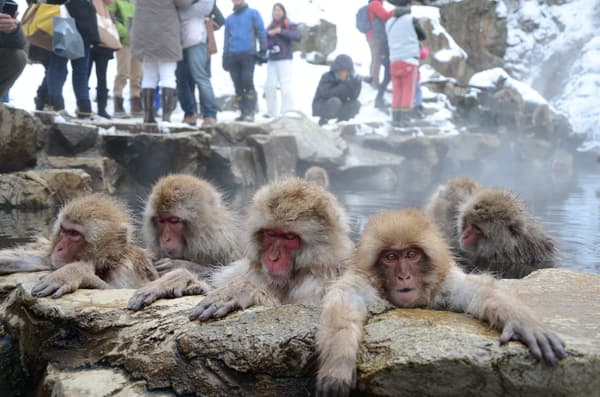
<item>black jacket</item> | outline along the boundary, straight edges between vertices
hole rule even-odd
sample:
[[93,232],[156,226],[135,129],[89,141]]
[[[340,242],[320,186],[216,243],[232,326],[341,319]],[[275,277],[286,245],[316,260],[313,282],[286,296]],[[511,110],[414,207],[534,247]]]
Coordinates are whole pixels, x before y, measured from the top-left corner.
[[327,100],[333,97],[339,97],[344,102],[355,100],[359,97],[361,90],[361,81],[351,73],[347,80],[342,80],[338,79],[336,70],[332,70],[322,75],[317,88],[312,104],[312,110],[313,116],[321,116],[319,109],[324,108],[324,105]]
[[[24,49],[25,45],[25,39],[20,24],[14,32],[8,33],[0,32],[0,48]],[[5,0],[0,0],[0,11],[4,5]]]
[[65,5],[70,15],[74,18],[77,29],[81,35],[85,43],[90,44],[96,44],[100,42],[97,23],[95,8],[91,0],[71,0]]

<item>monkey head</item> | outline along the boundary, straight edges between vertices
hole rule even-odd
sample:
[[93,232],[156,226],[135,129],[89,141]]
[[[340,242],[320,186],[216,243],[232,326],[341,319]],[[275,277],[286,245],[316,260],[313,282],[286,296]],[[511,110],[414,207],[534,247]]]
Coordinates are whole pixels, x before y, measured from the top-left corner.
[[312,166],[306,170],[304,177],[307,180],[317,184],[325,188],[329,188],[329,179],[327,171],[323,168],[318,166]]
[[123,206],[114,199],[106,195],[97,193],[81,197],[73,200],[64,206],[59,213],[53,229],[51,251],[50,255],[52,266],[58,268],[77,260],[95,262],[101,269],[104,265],[108,266],[111,260],[122,253],[126,246],[132,242],[132,219]]
[[295,272],[310,270],[317,266],[332,268],[340,266],[340,258],[347,257],[351,249],[352,244],[349,238],[349,228],[346,214],[334,196],[322,187],[302,179],[294,178],[265,186],[257,191],[248,210],[247,217],[248,241],[246,255],[256,266],[274,282],[280,284],[286,283],[293,277]]
[[197,252],[201,249],[194,249],[195,237],[203,234],[203,228],[211,228],[209,220],[213,218],[216,207],[221,205],[221,196],[210,183],[191,175],[173,174],[161,178],[154,186],[147,200],[143,218],[143,234],[147,246],[155,257],[168,257],[174,259],[193,259],[193,255],[188,254],[188,252]]
[[428,304],[444,279],[453,262],[448,246],[435,225],[419,210],[413,208],[396,211],[388,211],[377,214],[370,219],[361,236],[353,258],[353,265],[373,276],[377,283],[383,296],[397,307],[422,307]]

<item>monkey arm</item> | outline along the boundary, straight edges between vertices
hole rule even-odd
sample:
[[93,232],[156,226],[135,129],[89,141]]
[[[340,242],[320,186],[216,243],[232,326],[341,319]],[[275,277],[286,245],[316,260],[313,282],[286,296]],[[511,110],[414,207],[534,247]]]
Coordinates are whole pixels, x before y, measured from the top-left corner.
[[201,278],[208,276],[210,272],[214,271],[213,267],[209,265],[203,265],[191,261],[176,259],[166,258],[162,258],[154,263],[154,266],[160,276],[162,276],[169,272],[179,269],[184,269],[192,273]]
[[109,285],[95,274],[95,268],[93,263],[87,262],[72,262],[56,270],[42,278],[32,289],[31,294],[35,297],[44,297],[52,294],[52,298],[57,298],[63,295],[74,291],[81,288],[104,289],[109,288]]
[[529,309],[523,304],[505,292],[492,277],[481,275],[465,274],[460,269],[455,268],[450,273],[442,286],[440,296],[443,298],[436,303],[446,305],[452,311],[468,313],[479,319],[487,321],[494,328],[501,331],[500,343],[504,344],[511,340],[520,341],[528,347],[532,355],[538,360],[542,359],[549,365],[555,365],[558,361],[566,356],[564,341],[555,333],[537,321]]
[[380,300],[377,292],[370,283],[368,279],[352,271],[348,271],[343,277],[334,284],[324,298],[320,325],[316,338],[317,347],[320,363],[317,380],[316,391],[316,396],[348,396],[356,384],[356,359],[360,343],[363,336],[363,327],[367,318],[369,306],[376,304]]
[[38,241],[16,248],[0,250],[0,275],[9,274],[19,272],[29,272],[47,270],[52,269],[48,256],[50,249],[50,242],[46,239],[39,239]]
[[160,278],[149,283],[135,292],[133,296],[129,300],[127,308],[131,310],[138,310],[148,305],[161,298],[177,298],[182,296],[204,294],[211,290],[210,286],[205,282],[200,280],[193,274],[186,269],[182,268],[167,273]]
[[191,311],[190,320],[198,320],[203,321],[212,318],[220,318],[237,309],[244,309],[255,305],[276,306],[280,304],[279,300],[266,289],[258,287],[249,281],[243,280],[234,281],[224,286],[212,291]]

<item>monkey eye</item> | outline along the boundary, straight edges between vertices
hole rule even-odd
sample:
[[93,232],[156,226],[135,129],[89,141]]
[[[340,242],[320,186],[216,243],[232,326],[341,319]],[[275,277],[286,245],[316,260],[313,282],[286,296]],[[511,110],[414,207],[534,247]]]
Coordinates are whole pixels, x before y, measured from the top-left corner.
[[411,249],[407,251],[405,255],[406,258],[413,259],[417,256],[417,251],[413,249]]
[[171,224],[175,224],[182,223],[183,221],[181,218],[177,217],[170,217],[166,219],[167,222]]
[[268,229],[267,230],[263,230],[263,232],[264,236],[268,237],[273,238],[277,237],[277,233],[275,231]]
[[287,240],[294,240],[298,238],[298,236],[296,234],[292,233],[285,233],[283,237]]
[[394,251],[386,251],[388,252],[384,252],[381,256],[385,261],[390,262],[394,262],[398,260],[399,259],[399,255]]

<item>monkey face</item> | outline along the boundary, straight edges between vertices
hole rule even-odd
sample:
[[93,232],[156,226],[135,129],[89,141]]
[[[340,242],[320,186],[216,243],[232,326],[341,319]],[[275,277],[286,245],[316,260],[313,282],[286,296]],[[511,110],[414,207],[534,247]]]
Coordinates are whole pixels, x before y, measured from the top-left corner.
[[83,227],[80,224],[64,221],[61,224],[59,229],[57,242],[52,251],[51,259],[53,268],[58,268],[81,258],[81,254],[87,243],[85,239]]
[[263,269],[269,277],[275,281],[285,281],[289,279],[293,269],[295,253],[301,247],[301,239],[297,234],[287,231],[271,229],[266,229],[262,231],[262,261]]
[[473,224],[467,224],[464,228],[460,237],[460,241],[459,241],[461,249],[466,250],[474,250],[477,246],[479,239],[483,237],[482,230],[477,226]]
[[184,232],[185,230],[185,220],[167,213],[162,213],[153,218],[153,223],[158,235],[159,245],[161,253],[166,256],[172,259],[182,259],[184,254],[185,242]]
[[384,250],[380,253],[378,261],[381,276],[383,277],[383,285],[389,301],[398,307],[413,307],[421,305],[422,287],[421,272],[420,268],[425,258],[424,252],[417,246],[400,249],[393,248]]

